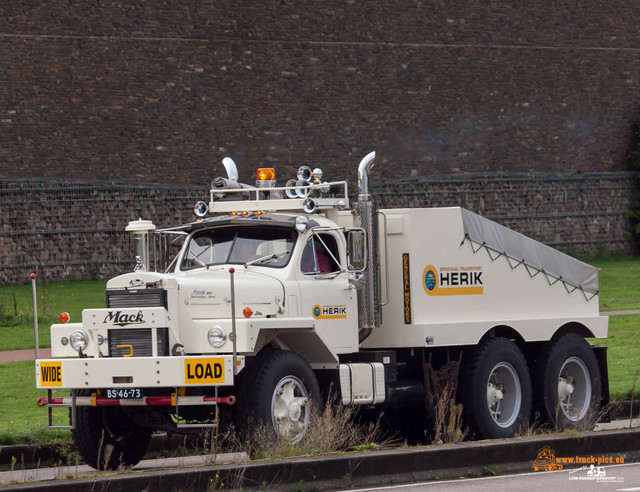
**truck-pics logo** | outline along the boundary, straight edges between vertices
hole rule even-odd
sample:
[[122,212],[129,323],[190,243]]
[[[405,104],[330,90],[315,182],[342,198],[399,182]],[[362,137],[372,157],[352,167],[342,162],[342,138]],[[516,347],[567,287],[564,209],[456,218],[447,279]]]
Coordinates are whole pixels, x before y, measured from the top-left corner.
[[131,314],[123,313],[120,311],[109,311],[102,324],[112,323],[114,325],[122,327],[132,324],[145,324],[144,317],[142,311],[139,311],[135,314]]
[[426,293],[431,296],[462,295],[483,295],[482,267],[478,266],[468,266],[440,267],[438,270],[434,265],[429,265],[424,269],[422,279],[423,287]]
[[347,313],[345,305],[335,305],[327,306],[315,305],[312,310],[312,314],[315,319],[343,319],[347,318]]

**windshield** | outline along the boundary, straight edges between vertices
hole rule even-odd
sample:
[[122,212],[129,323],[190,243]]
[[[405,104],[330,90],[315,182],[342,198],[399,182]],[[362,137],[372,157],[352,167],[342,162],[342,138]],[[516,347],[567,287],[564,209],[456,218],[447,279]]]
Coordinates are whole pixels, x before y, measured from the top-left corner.
[[296,231],[287,228],[243,227],[227,227],[204,230],[195,233],[189,241],[187,249],[181,265],[182,270],[219,264],[250,264],[282,268],[288,264],[297,235]]

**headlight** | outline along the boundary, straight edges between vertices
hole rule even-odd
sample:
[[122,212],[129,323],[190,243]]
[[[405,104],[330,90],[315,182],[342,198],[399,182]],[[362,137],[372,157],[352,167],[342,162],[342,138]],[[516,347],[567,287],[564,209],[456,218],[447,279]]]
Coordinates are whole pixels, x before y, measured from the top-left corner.
[[86,332],[82,330],[76,330],[70,335],[69,340],[70,344],[73,349],[77,351],[84,350],[87,346],[88,340],[88,336]]
[[226,341],[227,337],[227,333],[221,326],[215,326],[209,329],[208,336],[208,340],[211,346],[215,348],[220,348]]

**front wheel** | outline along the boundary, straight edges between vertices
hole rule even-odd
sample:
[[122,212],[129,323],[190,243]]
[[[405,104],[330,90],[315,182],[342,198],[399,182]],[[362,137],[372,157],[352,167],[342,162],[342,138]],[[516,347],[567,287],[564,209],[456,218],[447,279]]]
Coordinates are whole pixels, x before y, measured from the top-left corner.
[[531,409],[531,386],[529,373],[526,361],[522,353],[514,343],[504,338],[497,338],[489,340],[477,348],[469,360],[464,363],[459,388],[459,399],[463,404],[463,414],[465,423],[479,436],[487,439],[513,437],[521,425],[529,420]]
[[595,354],[584,338],[576,333],[568,333],[560,336],[543,349],[538,360],[535,385],[535,393],[539,411],[551,424],[559,428],[574,427],[580,425],[586,428],[592,428],[596,422],[595,416],[600,408],[602,393],[599,368]]
[[[142,460],[148,448],[153,430],[141,427],[133,423],[123,410],[117,407],[76,407],[76,425],[72,433],[74,445],[87,464],[98,470],[115,470],[123,466],[127,467],[134,466]],[[87,390],[78,391],[78,396],[90,396],[91,392]]]
[[294,444],[301,440],[309,426],[312,406],[320,402],[320,391],[314,372],[302,357],[293,352],[280,350],[266,351],[258,356],[253,365],[243,378],[242,388],[238,400],[240,426],[247,428],[251,423],[266,425],[273,429],[277,435]]

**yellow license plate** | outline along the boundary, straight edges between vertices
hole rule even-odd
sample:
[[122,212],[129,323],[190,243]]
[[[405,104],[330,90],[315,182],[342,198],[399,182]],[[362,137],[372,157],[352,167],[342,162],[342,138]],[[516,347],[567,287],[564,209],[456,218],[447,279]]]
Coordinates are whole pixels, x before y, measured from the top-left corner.
[[197,359],[185,359],[185,384],[221,384],[225,381],[224,358],[201,358]]
[[62,387],[61,362],[57,361],[51,362],[40,362],[40,383],[42,387]]

